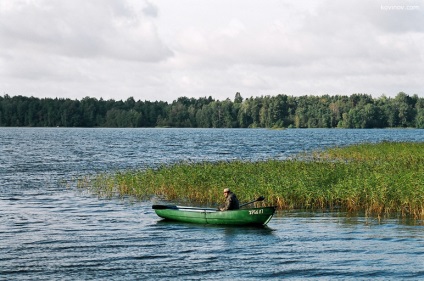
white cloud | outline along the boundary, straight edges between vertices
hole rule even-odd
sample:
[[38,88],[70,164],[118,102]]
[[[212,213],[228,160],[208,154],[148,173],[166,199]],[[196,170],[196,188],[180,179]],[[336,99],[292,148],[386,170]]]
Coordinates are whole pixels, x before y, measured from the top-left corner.
[[[0,4],[0,89],[3,93],[55,97],[81,98],[87,96],[120,99],[128,98],[171,101],[181,96],[197,97],[210,96],[218,99],[233,98],[236,91],[245,97],[283,93],[291,95],[314,94],[351,94],[356,92],[393,95],[400,91],[412,94],[424,95],[424,48],[424,1],[420,0],[291,1],[271,0],[265,2],[256,0],[206,1],[202,0],[154,1],[75,0],[71,1],[37,0],[2,0]],[[388,10],[388,5],[405,6],[404,10]],[[406,7],[416,7],[407,11]]]

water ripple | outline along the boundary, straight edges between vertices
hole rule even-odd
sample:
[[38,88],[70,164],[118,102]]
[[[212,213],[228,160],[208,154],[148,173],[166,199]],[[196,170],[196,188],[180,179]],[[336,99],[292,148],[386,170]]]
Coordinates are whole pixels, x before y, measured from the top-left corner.
[[156,216],[149,202],[139,202],[128,199],[101,199],[63,184],[81,175],[125,169],[139,169],[184,161],[256,160],[270,158],[285,159],[301,152],[366,141],[397,140],[424,141],[423,130],[233,130],[161,129],[84,129],[0,128],[0,253],[0,279],[15,280],[218,280],[309,279],[313,280],[346,279],[355,280],[418,279],[423,276],[422,259],[424,252],[424,227],[420,225],[402,224],[395,220],[387,220],[381,223],[361,217],[350,218],[340,214],[321,214],[293,212],[281,212],[264,228],[244,228],[196,225],[163,221]]

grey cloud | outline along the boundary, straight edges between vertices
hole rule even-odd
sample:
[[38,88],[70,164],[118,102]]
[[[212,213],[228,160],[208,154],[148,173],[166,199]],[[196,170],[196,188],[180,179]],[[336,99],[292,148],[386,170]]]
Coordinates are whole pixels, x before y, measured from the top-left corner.
[[[89,0],[58,1],[53,0],[21,1],[17,0],[2,0],[0,4],[0,89],[11,93],[74,97],[93,96],[107,98],[120,98],[127,96],[144,99],[172,100],[179,96],[213,96],[221,99],[240,91],[244,97],[265,94],[309,94],[328,93],[349,94],[353,92],[364,92],[372,94],[422,91],[422,84],[424,52],[423,18],[424,5],[419,2],[422,10],[409,12],[381,10],[380,3],[418,3],[414,0],[359,0],[341,1],[337,0],[319,1],[235,1],[229,6],[222,2],[201,1]],[[8,9],[2,9],[4,3],[8,4]]]
[[143,12],[146,16],[157,17],[158,15],[158,8],[153,4],[149,2],[147,2],[145,7],[143,8]]
[[372,1],[366,0],[344,1],[332,0],[328,0],[319,5],[315,15],[310,15],[307,19],[310,23],[307,27],[317,32],[323,31],[328,32],[332,32],[339,31],[344,29],[349,30],[354,29],[358,26],[364,26],[364,24],[371,24],[367,27],[372,27],[384,32],[394,33],[403,32],[424,32],[424,1],[420,0],[376,0]]
[[172,56],[172,52],[161,40],[158,36],[155,25],[150,22],[142,13],[139,14],[128,5],[123,2],[111,1],[44,1],[40,3],[31,2],[2,14],[0,18],[0,39],[7,48],[15,49],[20,47],[23,52],[52,53],[72,57],[110,57],[114,59],[136,60],[150,62],[160,61]]

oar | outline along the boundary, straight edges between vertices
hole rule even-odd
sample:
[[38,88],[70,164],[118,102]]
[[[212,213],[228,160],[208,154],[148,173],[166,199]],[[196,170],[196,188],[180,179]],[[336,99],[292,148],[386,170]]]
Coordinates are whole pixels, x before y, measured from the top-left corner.
[[201,211],[216,211],[216,209],[212,208],[193,207],[184,206],[166,205],[152,205],[152,209],[156,209],[160,210],[163,209],[184,210]]
[[178,209],[177,206],[169,205],[152,205],[152,209]]
[[262,196],[261,196],[256,199],[250,202],[246,203],[243,204],[239,206],[240,208],[246,205],[256,202],[263,201],[265,198]]

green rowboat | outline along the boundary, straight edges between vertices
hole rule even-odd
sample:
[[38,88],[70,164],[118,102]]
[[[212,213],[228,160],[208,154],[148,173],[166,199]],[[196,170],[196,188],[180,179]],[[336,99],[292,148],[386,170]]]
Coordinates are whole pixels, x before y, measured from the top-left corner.
[[169,205],[153,205],[152,207],[158,216],[168,220],[171,220],[183,222],[203,224],[228,225],[252,225],[257,226],[266,225],[271,219],[275,212],[275,207],[269,207],[253,208],[223,211],[211,208],[192,207]]

